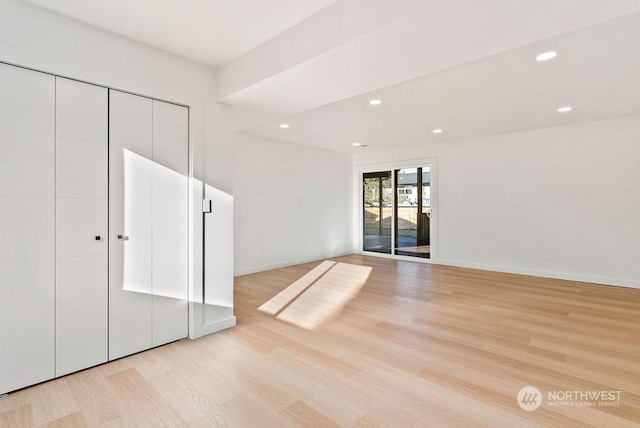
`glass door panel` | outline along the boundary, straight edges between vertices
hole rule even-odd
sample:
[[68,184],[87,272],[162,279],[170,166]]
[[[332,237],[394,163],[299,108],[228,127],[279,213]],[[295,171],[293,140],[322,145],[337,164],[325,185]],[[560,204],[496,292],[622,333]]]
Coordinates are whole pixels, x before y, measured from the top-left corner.
[[392,241],[391,233],[393,196],[391,177],[391,171],[383,171],[385,172],[363,173],[363,250],[367,251],[390,254]]
[[426,258],[430,257],[429,235],[430,231],[430,169],[426,167],[418,167],[395,170],[395,222],[395,247],[394,254],[399,255]]

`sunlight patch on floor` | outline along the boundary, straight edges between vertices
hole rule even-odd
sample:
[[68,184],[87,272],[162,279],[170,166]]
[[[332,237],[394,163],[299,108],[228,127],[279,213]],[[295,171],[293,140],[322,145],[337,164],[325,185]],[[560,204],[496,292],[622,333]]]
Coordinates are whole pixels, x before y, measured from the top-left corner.
[[321,264],[309,272],[261,306],[258,309],[269,314],[274,315],[281,311],[286,306],[294,300],[337,263],[329,260],[321,262]]
[[339,262],[325,261],[258,308],[261,311],[274,315],[279,319],[307,329],[314,329],[337,314],[355,297],[365,284],[373,268],[370,267]]

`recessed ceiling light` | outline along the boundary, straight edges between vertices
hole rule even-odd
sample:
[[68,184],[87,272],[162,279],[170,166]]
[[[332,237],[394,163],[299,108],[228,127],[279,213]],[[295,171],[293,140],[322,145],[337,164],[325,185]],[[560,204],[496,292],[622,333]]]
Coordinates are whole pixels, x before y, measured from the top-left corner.
[[565,106],[557,109],[557,111],[561,113],[565,113],[571,111],[572,109],[573,108],[569,106]]
[[382,102],[382,100],[378,99],[373,99],[369,101],[369,104],[375,106],[380,105]]
[[285,129],[290,128],[290,125],[285,123],[281,124],[280,123],[280,128]]
[[557,56],[557,52],[555,51],[548,51],[550,52],[545,52],[540,54],[536,56],[536,60],[539,61],[546,61],[551,59]]
[[434,129],[432,132],[435,134],[440,134],[444,131],[441,129]]

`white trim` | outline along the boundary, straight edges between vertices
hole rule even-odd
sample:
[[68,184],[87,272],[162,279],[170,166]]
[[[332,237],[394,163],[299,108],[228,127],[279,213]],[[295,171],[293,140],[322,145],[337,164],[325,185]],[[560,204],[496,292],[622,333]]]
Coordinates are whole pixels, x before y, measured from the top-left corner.
[[384,253],[365,251],[361,251],[357,254],[364,256],[369,256],[374,257],[385,258],[394,260],[416,262],[421,263],[434,264],[433,260],[429,258],[418,257],[410,256],[397,255]]
[[[394,170],[390,170],[392,202],[391,207],[391,240],[390,244],[391,254],[394,254],[395,246],[396,241],[397,243],[397,231],[395,226],[397,221],[396,214],[398,210],[396,202],[398,198],[396,193],[397,191],[396,175]],[[360,246],[364,249],[364,230],[362,230],[361,235]],[[360,201],[364,201],[364,195],[361,195]],[[380,218],[380,224],[382,227],[383,218]],[[384,201],[379,201],[380,207],[382,207],[382,202]],[[360,207],[361,213],[363,213],[363,207]],[[363,221],[361,221],[361,227],[364,227]],[[361,183],[360,188],[363,189],[363,185]],[[416,182],[417,180],[417,174],[416,176]]]
[[416,167],[426,165],[433,163],[437,163],[437,157],[432,157],[430,158],[424,158],[403,160],[390,162],[370,164],[359,164],[355,165],[360,172],[366,172],[391,171],[395,169],[415,168]]
[[190,162],[191,174],[189,178],[189,206],[190,222],[189,251],[192,257],[189,267],[189,306],[188,310],[189,318],[188,322],[189,334],[190,340],[204,335],[201,329],[202,319],[202,315],[197,307],[198,303],[203,301],[203,271],[204,267],[203,252],[203,220],[198,208],[201,207],[201,202],[203,198],[203,185],[202,181],[194,177],[193,173],[195,168],[193,155],[194,149],[191,153]]
[[570,273],[537,270],[517,267],[513,267],[498,265],[491,265],[453,260],[447,260],[439,259],[438,264],[449,266],[482,270],[496,272],[500,272],[540,277],[589,283],[595,284],[615,286],[630,288],[640,289],[640,282],[631,280],[613,278],[609,278]]
[[348,251],[340,252],[326,255],[287,261],[247,268],[238,270],[234,272],[234,277],[237,277],[270,270],[314,262],[322,260],[345,256],[353,254],[353,251]]
[[230,328],[235,327],[237,323],[235,315],[215,322],[204,324],[201,327],[198,331],[198,335],[193,336],[189,335],[189,339],[196,339],[203,336],[221,331]]

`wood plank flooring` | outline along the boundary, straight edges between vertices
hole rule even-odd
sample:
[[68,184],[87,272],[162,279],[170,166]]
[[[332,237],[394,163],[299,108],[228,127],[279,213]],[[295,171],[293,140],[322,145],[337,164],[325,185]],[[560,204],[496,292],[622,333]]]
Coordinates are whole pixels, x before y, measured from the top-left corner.
[[[163,426],[230,427],[347,426],[429,427],[450,426],[588,426],[611,427],[640,426],[640,290],[603,286],[352,255],[334,261],[373,268],[364,286],[349,302],[341,302],[335,314],[310,330],[258,310],[260,306],[319,265],[321,261],[237,278],[235,296],[238,327],[193,341],[185,340],[0,397],[0,427]],[[583,391],[622,390],[619,406],[552,406],[547,399],[548,391]],[[515,399],[519,390],[526,385],[536,386],[543,395],[542,405],[535,411],[522,410]]]

